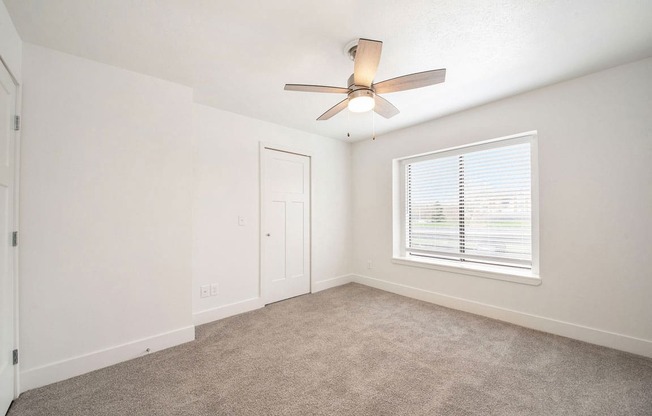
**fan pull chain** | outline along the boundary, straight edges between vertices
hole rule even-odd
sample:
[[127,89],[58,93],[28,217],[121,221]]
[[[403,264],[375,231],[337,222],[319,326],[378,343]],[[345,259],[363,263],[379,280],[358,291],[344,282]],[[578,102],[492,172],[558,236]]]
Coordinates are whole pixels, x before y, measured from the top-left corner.
[[375,113],[372,109],[372,140],[374,141],[376,140],[375,131]]
[[350,138],[350,112],[347,108],[347,138]]

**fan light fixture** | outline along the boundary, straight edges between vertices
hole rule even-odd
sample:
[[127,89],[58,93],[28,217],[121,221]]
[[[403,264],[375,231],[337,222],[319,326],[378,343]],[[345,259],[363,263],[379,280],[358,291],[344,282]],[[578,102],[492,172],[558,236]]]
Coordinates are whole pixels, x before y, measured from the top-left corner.
[[372,110],[375,106],[375,101],[373,96],[373,92],[369,90],[356,90],[349,95],[348,108],[350,111],[358,113],[366,112]]

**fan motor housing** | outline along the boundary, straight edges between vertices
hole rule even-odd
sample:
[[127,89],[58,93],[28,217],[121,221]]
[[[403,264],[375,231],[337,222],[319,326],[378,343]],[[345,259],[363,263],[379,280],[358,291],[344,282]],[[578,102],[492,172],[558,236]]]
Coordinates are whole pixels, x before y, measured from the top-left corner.
[[353,91],[348,94],[349,99],[353,99],[358,97],[367,96],[373,98],[374,94],[372,90],[370,89],[365,88],[361,88]]

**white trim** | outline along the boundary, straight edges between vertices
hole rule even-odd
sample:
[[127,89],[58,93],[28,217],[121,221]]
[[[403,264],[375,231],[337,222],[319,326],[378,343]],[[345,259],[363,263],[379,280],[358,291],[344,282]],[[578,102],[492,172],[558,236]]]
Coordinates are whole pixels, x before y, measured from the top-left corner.
[[312,159],[313,153],[304,148],[275,143],[269,142],[259,141],[259,147],[261,151],[266,148],[272,150],[295,154],[297,155],[311,157]]
[[18,351],[19,360],[15,367],[14,372],[15,376],[14,381],[14,398],[17,399],[21,392],[20,377],[20,276],[20,240],[21,236],[20,229],[20,156],[21,136],[23,129],[22,107],[23,99],[23,88],[21,84],[16,84],[16,115],[20,117],[20,129],[15,132],[14,154],[15,158],[14,163],[14,231],[18,232],[18,244],[14,249],[14,346]]
[[315,293],[321,291],[353,282],[353,275],[349,274],[348,275],[344,275],[324,280],[317,281],[313,282],[312,289],[311,293]]
[[[394,263],[412,266],[436,269],[476,276],[536,285],[540,284],[539,226],[538,137],[537,130],[512,135],[425,153],[397,158],[392,160],[393,183],[392,192],[393,203],[392,218],[393,223],[392,248]],[[472,151],[484,150],[525,143],[530,143],[531,201],[531,226],[532,230],[531,243],[532,256],[531,269],[527,273],[511,272],[508,267],[491,270],[475,266],[466,267],[460,263],[443,263],[436,259],[419,261],[409,258],[406,248],[406,195],[405,164],[436,158],[463,154]]]
[[[23,127],[22,110],[22,86],[16,82],[16,103],[15,112],[20,118],[20,130],[14,131],[15,135],[14,152],[15,157],[14,164],[14,225],[13,223],[14,231],[18,232],[18,244],[14,249],[14,341],[15,347],[19,352],[19,359],[20,357],[20,262],[19,264],[21,239],[20,226],[20,201],[21,141],[21,135]],[[15,366],[15,374],[14,397],[17,399],[21,391],[21,382],[20,373],[21,365],[20,360]]]
[[[20,197],[19,193],[20,185],[20,149],[21,143],[20,139],[22,130],[22,117],[21,120],[21,125],[19,130],[13,130],[14,116],[21,117],[22,111],[22,87],[1,54],[0,56],[0,67],[4,68],[9,76],[14,86],[14,103],[11,125],[9,129],[10,133],[14,135],[13,152],[14,162],[13,183],[13,192],[11,197],[12,221],[10,232],[19,232],[19,217],[20,211],[19,207]],[[9,249],[13,252],[8,255],[13,257],[12,263],[13,287],[13,348],[20,351],[19,322],[20,324],[19,309],[19,258],[20,232],[18,238],[18,245]],[[20,361],[13,366],[14,378],[14,382],[13,391],[14,399],[18,398],[21,391],[20,380],[20,369],[21,365]]]
[[0,57],[0,65],[2,65],[7,71],[13,83],[17,88],[20,84],[15,76],[9,67],[9,66],[2,56],[1,54]]
[[499,142],[509,141],[513,144],[529,142],[530,138],[538,136],[537,130],[525,132],[516,134],[462,145],[424,153],[397,158],[393,160],[401,162],[408,160],[411,162],[430,159],[434,155],[440,155],[437,157],[451,156],[466,153],[468,149],[484,150],[504,146],[506,145]]
[[393,257],[392,262],[396,264],[439,270],[447,272],[474,276],[537,286],[541,284],[541,278],[530,271],[532,270],[505,266],[487,265],[478,263],[464,262],[459,262],[448,260],[435,258],[419,260],[407,257]]
[[540,237],[539,220],[539,174],[538,151],[538,136],[537,132],[532,132],[531,149],[531,210],[531,218],[532,238],[531,242],[532,258],[532,264],[531,271],[533,275],[540,276],[540,260],[539,241]]
[[50,384],[106,367],[148,354],[145,349],[149,348],[151,353],[195,340],[195,326],[188,326],[179,329],[93,352],[70,358],[21,372],[21,390],[25,391]]
[[647,340],[576,324],[521,312],[426,290],[361,275],[353,275],[354,282],[397,294],[450,308],[488,317],[533,329],[582,341],[652,358],[652,340]]
[[260,297],[252,298],[208,309],[193,313],[193,321],[194,325],[200,325],[251,311],[264,307],[264,303]]
[[393,210],[393,215],[394,225],[393,223],[394,253],[394,257],[405,257],[405,248],[407,245],[405,227],[405,218],[407,214],[407,199],[406,190],[407,186],[405,182],[405,165],[399,160],[392,161],[392,168],[394,177],[393,192],[394,203]]
[[[193,313],[193,321],[194,325],[200,325],[259,309],[266,306],[262,298],[256,297],[209,309]],[[312,282],[311,287],[311,293],[314,293],[331,288],[353,282],[353,275],[348,274],[324,280],[316,281]]]

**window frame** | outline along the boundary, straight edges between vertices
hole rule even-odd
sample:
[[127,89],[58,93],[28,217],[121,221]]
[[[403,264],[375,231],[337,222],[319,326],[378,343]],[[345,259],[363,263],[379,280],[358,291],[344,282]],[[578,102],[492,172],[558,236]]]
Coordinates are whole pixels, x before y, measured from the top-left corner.
[[[411,156],[402,157],[393,160],[393,254],[392,261],[396,264],[427,268],[462,274],[489,278],[533,285],[539,285],[541,281],[539,270],[539,197],[538,174],[538,139],[536,131],[532,131],[498,138]],[[532,268],[526,268],[469,262],[411,255],[406,250],[406,213],[406,164],[437,158],[456,156],[472,152],[519,144],[530,143],[531,173],[531,201],[532,207],[531,216],[532,238]]]

